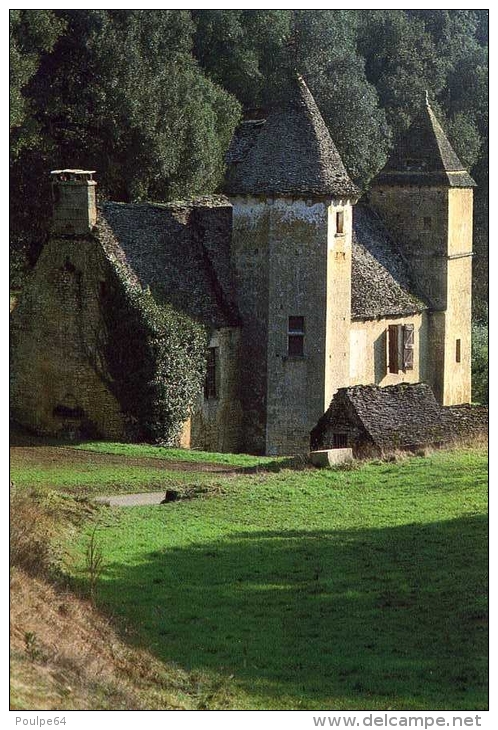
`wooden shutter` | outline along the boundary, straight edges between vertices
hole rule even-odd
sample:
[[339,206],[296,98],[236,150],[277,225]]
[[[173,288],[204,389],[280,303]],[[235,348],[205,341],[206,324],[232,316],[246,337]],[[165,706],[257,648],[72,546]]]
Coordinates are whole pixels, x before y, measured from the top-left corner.
[[414,324],[408,324],[403,327],[403,367],[404,371],[413,370],[414,364]]
[[388,366],[389,372],[398,374],[399,369],[399,350],[398,335],[399,325],[389,325],[388,330]]

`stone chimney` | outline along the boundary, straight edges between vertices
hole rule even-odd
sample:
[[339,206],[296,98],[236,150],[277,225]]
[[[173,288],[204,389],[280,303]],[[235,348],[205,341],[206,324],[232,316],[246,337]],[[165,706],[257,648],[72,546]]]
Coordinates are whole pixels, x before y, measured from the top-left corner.
[[53,217],[52,232],[57,234],[76,235],[84,235],[89,233],[95,225],[97,217],[95,188],[96,184],[92,177],[95,171],[73,169],[51,170],[53,207]]

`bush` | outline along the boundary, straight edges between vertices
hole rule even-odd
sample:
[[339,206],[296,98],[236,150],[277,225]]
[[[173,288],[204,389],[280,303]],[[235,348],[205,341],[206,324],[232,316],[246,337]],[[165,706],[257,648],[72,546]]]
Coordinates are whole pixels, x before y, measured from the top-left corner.
[[472,327],[472,398],[475,403],[488,404],[488,383],[489,379],[488,364],[488,328],[487,323],[474,323]]

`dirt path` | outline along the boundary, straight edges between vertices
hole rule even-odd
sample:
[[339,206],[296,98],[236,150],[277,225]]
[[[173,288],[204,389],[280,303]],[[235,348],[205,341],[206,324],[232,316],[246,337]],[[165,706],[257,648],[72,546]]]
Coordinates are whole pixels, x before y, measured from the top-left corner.
[[88,465],[122,465],[144,467],[151,469],[200,473],[214,473],[233,474],[242,471],[229,465],[207,463],[203,462],[186,462],[149,457],[131,457],[124,455],[107,454],[89,451],[78,450],[65,446],[34,446],[12,446],[10,450],[12,464],[22,464],[25,468],[31,465],[41,467],[57,466],[63,461],[65,465],[83,466]]

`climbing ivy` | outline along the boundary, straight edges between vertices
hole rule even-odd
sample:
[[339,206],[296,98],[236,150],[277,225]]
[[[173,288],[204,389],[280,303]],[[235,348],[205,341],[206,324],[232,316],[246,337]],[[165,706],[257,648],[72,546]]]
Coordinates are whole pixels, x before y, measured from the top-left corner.
[[100,291],[101,305],[105,326],[105,334],[102,344],[102,356],[106,365],[108,386],[119,401],[127,423],[127,438],[171,445],[176,443],[180,431],[201,391],[205,376],[206,362],[207,330],[203,325],[167,305],[158,304],[148,290],[143,291],[139,284],[133,281],[126,271],[109,258],[108,275]]

